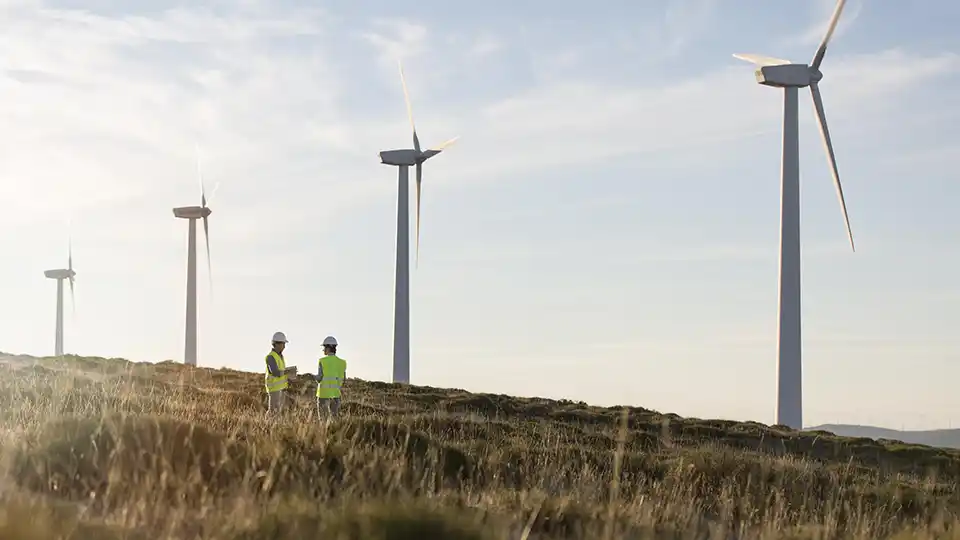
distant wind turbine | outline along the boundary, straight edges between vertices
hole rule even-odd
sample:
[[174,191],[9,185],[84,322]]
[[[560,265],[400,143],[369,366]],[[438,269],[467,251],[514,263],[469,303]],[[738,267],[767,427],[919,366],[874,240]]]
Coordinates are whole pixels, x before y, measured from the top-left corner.
[[57,280],[56,318],[55,339],[55,356],[62,356],[64,352],[63,321],[63,280],[69,280],[71,299],[71,306],[75,311],[74,284],[76,273],[73,269],[72,260],[72,234],[68,241],[68,264],[66,269],[57,269],[44,271],[45,277]]
[[[172,208],[175,217],[189,220],[188,237],[186,312],[185,323],[185,342],[184,363],[193,366],[197,366],[197,336],[198,332],[197,311],[197,266],[196,262],[197,242],[197,233],[196,220],[202,219],[205,239],[208,268],[208,276],[212,286],[212,269],[210,257],[210,251],[208,219],[212,211],[208,206],[202,175],[199,146],[197,149],[197,173],[201,196],[201,205]],[[211,195],[211,201],[219,185],[216,184]]]
[[445,148],[455,142],[460,137],[455,137],[433,148],[422,151],[415,126],[411,105],[403,72],[402,63],[398,62],[402,87],[413,135],[413,148],[381,151],[379,155],[382,163],[399,167],[399,172],[395,290],[394,343],[393,364],[393,382],[410,383],[410,315],[409,292],[410,279],[409,272],[410,261],[409,250],[409,166],[416,166],[417,260],[419,251],[420,213],[422,166],[425,161],[438,154]]
[[778,374],[776,423],[796,429],[802,429],[801,296],[800,194],[799,187],[798,89],[809,86],[825,150],[842,212],[851,249],[855,251],[854,242],[818,83],[823,77],[820,67],[846,1],[838,0],[827,31],[810,64],[796,64],[785,60],[750,54],[733,54],[737,58],[757,65],[755,76],[759,84],[783,89],[784,93],[782,145],[779,304],[778,341]]

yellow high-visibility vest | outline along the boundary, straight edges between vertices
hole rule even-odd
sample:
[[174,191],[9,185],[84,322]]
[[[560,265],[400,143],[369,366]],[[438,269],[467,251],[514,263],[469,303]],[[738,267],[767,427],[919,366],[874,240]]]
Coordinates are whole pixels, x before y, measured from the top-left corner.
[[[287,377],[284,373],[279,377],[274,377],[269,370],[269,366],[267,366],[265,376],[265,387],[267,392],[271,393],[286,389],[288,386],[288,381]],[[275,351],[271,350],[269,356],[272,356],[276,361],[278,369],[282,372],[285,370],[285,362],[282,356]]]
[[322,369],[322,380],[318,382],[317,386],[316,397],[321,398],[337,398],[341,397],[341,387],[345,378],[346,362],[342,359],[335,355],[327,355],[320,358],[319,364]]

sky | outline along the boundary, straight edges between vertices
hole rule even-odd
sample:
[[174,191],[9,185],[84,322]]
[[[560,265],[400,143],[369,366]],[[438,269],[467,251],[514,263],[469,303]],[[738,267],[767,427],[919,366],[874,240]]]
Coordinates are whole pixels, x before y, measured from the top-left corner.
[[[402,60],[422,144],[462,138],[425,165],[419,266],[412,270],[412,383],[482,392],[581,400],[598,405],[626,404],[701,417],[774,422],[782,92],[756,84],[751,67],[731,53],[756,53],[809,63],[833,10],[833,1],[612,0],[594,5],[568,0],[398,3],[386,0],[248,0],[238,1],[0,0],[0,215],[1,351],[53,355],[56,285],[41,272],[66,266],[68,235],[72,237],[76,281],[75,314],[66,295],[66,352],[156,362],[183,359],[187,223],[172,216],[172,207],[199,204],[196,145],[208,191],[220,184],[210,204],[211,276],[199,238],[199,364],[260,372],[274,331],[287,333],[287,363],[314,372],[324,336],[336,335],[350,376],[377,381],[391,378],[398,171],[379,162],[377,152],[412,145],[397,65]],[[803,271],[804,424],[859,423],[906,429],[960,427],[960,336],[960,271],[957,166],[960,150],[960,37],[953,27],[960,3],[938,0],[908,11],[894,2],[849,1],[821,69],[823,97],[858,252],[850,251],[808,92],[800,96]]]

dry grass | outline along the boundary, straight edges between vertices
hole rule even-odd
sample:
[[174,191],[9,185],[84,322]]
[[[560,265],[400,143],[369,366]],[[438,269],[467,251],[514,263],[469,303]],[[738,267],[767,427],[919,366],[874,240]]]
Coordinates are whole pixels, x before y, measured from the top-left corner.
[[312,390],[304,380],[293,385],[296,401],[283,419],[271,420],[264,414],[262,378],[256,374],[97,358],[35,359],[23,357],[0,360],[0,428],[2,448],[0,495],[0,539],[239,539],[306,538],[354,540],[620,539],[960,539],[959,451],[795,431],[752,423],[689,419],[642,409],[602,409],[575,402],[532,399],[350,380],[343,418],[324,424],[313,416]]

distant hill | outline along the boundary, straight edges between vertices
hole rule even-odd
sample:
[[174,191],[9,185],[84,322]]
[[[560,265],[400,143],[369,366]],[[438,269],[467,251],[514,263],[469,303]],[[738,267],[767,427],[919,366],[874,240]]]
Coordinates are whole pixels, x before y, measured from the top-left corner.
[[840,436],[849,437],[865,437],[873,439],[883,439],[898,440],[907,443],[925,445],[944,448],[960,448],[960,429],[949,429],[914,431],[903,431],[870,426],[834,424],[827,424],[804,429],[806,431],[821,430],[830,432]]

